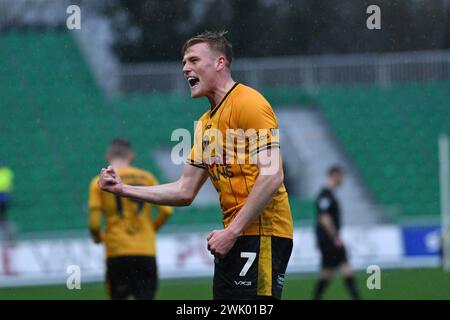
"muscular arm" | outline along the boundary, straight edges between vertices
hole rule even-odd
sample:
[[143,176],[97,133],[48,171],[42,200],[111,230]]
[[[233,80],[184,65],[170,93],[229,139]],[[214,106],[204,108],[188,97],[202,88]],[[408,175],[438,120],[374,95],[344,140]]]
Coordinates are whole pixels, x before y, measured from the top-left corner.
[[185,206],[190,205],[207,178],[207,170],[190,165],[185,165],[183,173],[181,177],[178,181],[171,183],[153,186],[132,186],[123,184],[120,178],[111,167],[102,170],[100,176],[99,185],[102,190],[116,194],[123,197],[127,197],[145,201],[158,205],[181,206]]
[[[260,172],[250,193],[246,202],[234,219],[226,229],[212,232],[208,237],[208,249],[214,254],[222,258],[232,247],[240,234],[252,221],[258,217],[276,193],[283,181],[283,172],[280,163],[280,156],[278,147],[267,153],[272,160],[267,166],[267,159],[265,153],[261,154],[261,161],[257,161]],[[260,174],[269,166],[275,166],[276,170],[270,174]]]
[[280,158],[279,149],[276,148],[269,151],[270,158],[274,160],[269,161],[264,152],[260,154],[261,159],[258,162],[258,167],[262,170],[268,166],[277,166],[277,170],[274,171],[273,174],[259,174],[245,204],[241,209],[234,220],[230,224],[228,227],[233,234],[239,235],[252,221],[258,217],[276,193],[283,181],[283,172],[280,163]]

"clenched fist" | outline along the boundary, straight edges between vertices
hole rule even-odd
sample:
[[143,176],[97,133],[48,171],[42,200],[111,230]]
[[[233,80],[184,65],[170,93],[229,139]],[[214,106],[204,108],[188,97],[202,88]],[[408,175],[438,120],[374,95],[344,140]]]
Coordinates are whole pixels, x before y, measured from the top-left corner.
[[121,195],[120,194],[122,193],[123,185],[122,181],[120,177],[114,170],[111,165],[107,167],[109,168],[102,168],[99,177],[98,184],[100,188],[101,189],[108,192]]
[[207,240],[207,246],[212,255],[219,258],[223,258],[231,249],[234,245],[236,241],[239,234],[234,234],[228,229],[221,230],[215,230],[208,235]]

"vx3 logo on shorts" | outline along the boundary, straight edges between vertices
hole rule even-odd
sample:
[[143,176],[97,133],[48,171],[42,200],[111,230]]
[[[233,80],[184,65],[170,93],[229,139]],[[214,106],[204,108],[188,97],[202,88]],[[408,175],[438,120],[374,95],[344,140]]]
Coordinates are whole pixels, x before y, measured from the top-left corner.
[[252,282],[250,281],[234,281],[235,285],[240,286],[251,286],[252,284]]

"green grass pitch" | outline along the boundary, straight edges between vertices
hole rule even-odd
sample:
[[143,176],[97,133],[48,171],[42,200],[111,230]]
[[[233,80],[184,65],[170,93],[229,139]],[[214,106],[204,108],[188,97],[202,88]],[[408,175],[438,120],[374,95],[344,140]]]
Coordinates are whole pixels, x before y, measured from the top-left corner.
[[[450,300],[450,272],[445,272],[440,269],[421,269],[381,270],[381,289],[367,290],[366,282],[369,275],[362,272],[356,274],[358,285],[363,299],[439,299]],[[104,283],[87,283],[81,285],[81,290],[68,290],[64,284],[60,285],[6,288],[0,288],[0,299],[107,299]],[[212,299],[212,279],[204,279],[176,280],[161,280],[157,296],[158,299],[171,300],[191,300]],[[317,275],[318,274],[300,275],[291,274],[286,277],[285,287],[283,295],[283,299],[298,300],[310,299]],[[325,294],[325,299],[349,299],[341,277],[336,277]]]

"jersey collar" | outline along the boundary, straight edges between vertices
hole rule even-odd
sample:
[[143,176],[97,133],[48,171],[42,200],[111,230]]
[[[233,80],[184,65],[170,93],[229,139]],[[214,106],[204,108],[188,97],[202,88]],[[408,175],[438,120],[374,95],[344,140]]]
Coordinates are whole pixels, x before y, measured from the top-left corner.
[[221,106],[226,99],[230,94],[237,86],[239,83],[240,82],[236,82],[229,90],[225,95],[220,102],[216,107],[211,109],[210,114],[210,118],[214,116],[214,115]]

